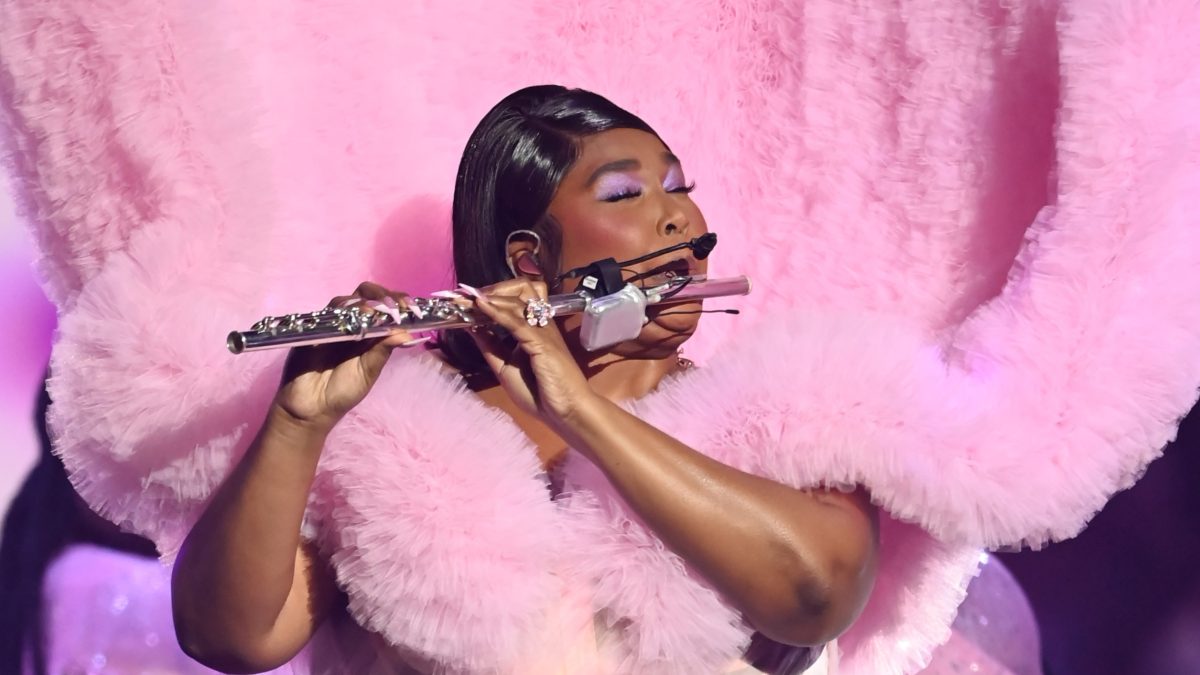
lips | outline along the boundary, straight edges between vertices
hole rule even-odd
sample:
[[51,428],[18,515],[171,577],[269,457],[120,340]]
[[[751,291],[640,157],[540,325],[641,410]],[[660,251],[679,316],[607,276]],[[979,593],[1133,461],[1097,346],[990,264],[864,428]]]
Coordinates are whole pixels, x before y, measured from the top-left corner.
[[659,266],[650,271],[655,274],[668,274],[672,276],[690,275],[694,273],[694,267],[692,262],[686,258],[678,258]]
[[682,275],[690,275],[695,273],[695,265],[690,259],[684,258],[679,258],[668,263],[669,270]]
[[652,267],[637,274],[629,280],[644,284],[653,285],[663,283],[668,280],[680,276],[691,276],[697,274],[697,265],[695,260],[689,257],[681,257]]

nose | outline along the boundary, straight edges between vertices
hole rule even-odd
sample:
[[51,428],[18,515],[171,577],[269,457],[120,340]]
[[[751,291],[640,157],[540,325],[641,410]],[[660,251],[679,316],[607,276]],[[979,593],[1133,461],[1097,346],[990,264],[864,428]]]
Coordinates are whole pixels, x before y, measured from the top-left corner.
[[687,215],[674,200],[668,198],[665,202],[663,212],[658,222],[657,231],[660,236],[686,236],[690,228],[690,221]]

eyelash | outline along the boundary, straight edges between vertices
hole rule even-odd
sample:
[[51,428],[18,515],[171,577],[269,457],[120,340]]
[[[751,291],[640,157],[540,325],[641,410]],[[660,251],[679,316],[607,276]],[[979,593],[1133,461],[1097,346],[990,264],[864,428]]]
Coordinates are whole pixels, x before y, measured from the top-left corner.
[[[603,199],[602,201],[612,203],[639,196],[641,195],[641,189],[633,191],[620,193]],[[695,181],[687,185],[667,191],[673,194],[690,194],[695,190],[696,186]]]

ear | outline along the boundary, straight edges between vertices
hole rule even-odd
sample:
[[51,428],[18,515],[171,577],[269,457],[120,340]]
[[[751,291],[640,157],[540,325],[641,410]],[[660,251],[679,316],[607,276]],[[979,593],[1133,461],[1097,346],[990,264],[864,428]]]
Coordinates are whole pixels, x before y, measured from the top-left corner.
[[543,273],[538,257],[540,242],[532,232],[526,234],[525,231],[517,231],[508,238],[506,255],[509,268],[515,277],[527,277],[537,280],[542,279]]

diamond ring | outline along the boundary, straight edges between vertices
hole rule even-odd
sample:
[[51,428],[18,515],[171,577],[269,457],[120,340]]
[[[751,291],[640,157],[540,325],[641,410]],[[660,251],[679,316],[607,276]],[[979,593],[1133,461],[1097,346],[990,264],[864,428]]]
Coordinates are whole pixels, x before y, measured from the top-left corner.
[[545,327],[555,315],[554,307],[546,300],[538,298],[526,300],[525,318],[528,325],[532,326]]

